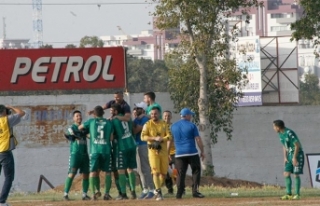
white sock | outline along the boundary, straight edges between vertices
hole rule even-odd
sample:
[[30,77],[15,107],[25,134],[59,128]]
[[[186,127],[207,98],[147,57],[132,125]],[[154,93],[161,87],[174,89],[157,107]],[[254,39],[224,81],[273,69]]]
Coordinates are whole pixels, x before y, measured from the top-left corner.
[[87,193],[83,193],[82,196],[85,197],[87,196]]
[[148,189],[143,189],[143,193],[145,194],[149,192]]
[[69,194],[65,192],[64,191],[64,196],[67,196]]

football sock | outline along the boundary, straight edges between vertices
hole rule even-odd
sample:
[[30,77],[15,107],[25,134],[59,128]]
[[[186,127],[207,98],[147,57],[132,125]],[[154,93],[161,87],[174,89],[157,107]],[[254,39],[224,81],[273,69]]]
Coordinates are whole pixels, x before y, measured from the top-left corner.
[[95,194],[95,185],[96,177],[90,177],[89,180],[89,186],[92,193],[93,194]]
[[105,194],[109,194],[111,186],[112,181],[111,176],[110,174],[107,174],[105,178]]
[[65,186],[64,191],[65,193],[69,193],[69,191],[71,187],[73,179],[74,178],[67,177],[65,181]]
[[129,173],[128,174],[129,180],[131,191],[135,191],[136,180],[135,173],[133,172]]
[[82,185],[83,193],[85,193],[85,195],[88,191],[89,185],[89,179],[83,179],[82,181]]
[[126,193],[126,178],[125,174],[119,174],[119,184],[121,189],[121,193],[124,194]]
[[155,186],[156,189],[160,189],[161,188],[161,184],[159,176],[155,175],[153,175],[153,179]]
[[292,184],[291,176],[287,176],[286,178],[285,176],[286,190],[286,191],[288,195],[292,195],[292,190],[291,192]]
[[300,193],[301,181],[300,176],[296,176],[298,177],[295,177],[295,193],[296,195],[300,195]]
[[165,177],[162,175],[159,176],[159,177],[161,188],[163,186],[165,181]]
[[115,179],[115,182],[118,192],[121,192],[121,190],[119,182],[119,177]]
[[98,176],[96,177],[96,181],[95,185],[98,192],[100,191],[100,177]]

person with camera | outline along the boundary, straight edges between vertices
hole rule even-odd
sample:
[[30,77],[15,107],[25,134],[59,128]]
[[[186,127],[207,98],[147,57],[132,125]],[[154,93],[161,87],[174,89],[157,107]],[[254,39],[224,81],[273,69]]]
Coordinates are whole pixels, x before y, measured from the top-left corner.
[[3,171],[5,178],[0,196],[0,206],[8,206],[8,203],[6,203],[14,178],[15,171],[14,164],[14,159],[12,151],[15,147],[17,143],[12,133],[12,128],[16,125],[20,123],[21,119],[25,114],[25,112],[18,108],[12,106],[8,106],[0,105],[0,171],[4,170]]
[[152,107],[150,115],[151,115],[151,120],[144,124],[141,135],[141,141],[147,141],[148,145],[148,154],[150,166],[152,171],[154,184],[156,189],[155,193],[156,197],[156,200],[163,200],[163,196],[161,190],[161,188],[164,183],[165,177],[167,173],[169,165],[169,154],[170,142],[167,146],[167,142],[173,140],[168,126],[164,121],[160,119],[160,108],[156,107]]

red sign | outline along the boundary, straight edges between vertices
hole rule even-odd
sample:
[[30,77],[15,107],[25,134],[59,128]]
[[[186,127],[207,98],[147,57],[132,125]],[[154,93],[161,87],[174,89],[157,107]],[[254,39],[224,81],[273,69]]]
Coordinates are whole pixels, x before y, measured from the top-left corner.
[[113,48],[88,48],[66,49],[20,49],[16,50],[8,49],[0,50],[0,91],[19,91],[42,90],[57,90],[90,89],[125,88],[125,72],[126,68],[125,61],[125,49],[122,47],[115,47]]

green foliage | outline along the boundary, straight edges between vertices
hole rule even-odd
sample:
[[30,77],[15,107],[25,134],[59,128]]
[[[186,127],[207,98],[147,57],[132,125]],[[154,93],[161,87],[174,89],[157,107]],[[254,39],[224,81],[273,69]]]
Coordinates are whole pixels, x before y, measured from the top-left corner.
[[316,75],[312,74],[306,74],[305,77],[305,82],[300,82],[300,104],[305,105],[320,105],[320,94],[319,83],[319,79]]
[[[297,41],[301,39],[310,39],[308,40],[314,39],[314,42],[316,49],[320,42],[319,40],[320,38],[320,14],[319,16],[320,10],[320,1],[318,0],[299,0],[299,5],[300,5],[304,8],[303,16],[298,20],[294,23],[291,24],[291,29],[294,30],[292,36],[292,41],[293,39]],[[319,56],[319,52],[315,52],[316,55]]]
[[78,47],[83,48],[87,46],[94,47],[94,48],[98,47],[102,47],[104,46],[104,42],[96,36],[87,36],[83,37],[80,41],[80,46]]
[[52,45],[46,44],[39,47],[41,49],[51,49],[54,47]]
[[133,58],[128,58],[127,65],[127,74],[128,88],[129,92],[143,92],[150,91],[163,92],[167,91],[168,79],[168,69],[165,64],[163,60],[157,60],[153,62],[152,60]]
[[68,44],[64,47],[67,48],[77,48],[77,46],[73,44]]
[[[260,6],[257,1],[237,0],[232,1],[216,0],[162,0],[157,6],[154,14],[157,18],[156,24],[159,29],[168,29],[181,26],[181,42],[178,48],[167,57],[166,62],[169,69],[169,90],[177,111],[184,107],[188,107],[194,110],[196,114],[195,121],[199,126],[200,130],[209,130],[212,143],[216,143],[219,132],[224,132],[230,140],[232,136],[232,114],[236,106],[238,99],[242,94],[233,90],[229,89],[229,85],[234,85],[240,89],[243,81],[245,78],[237,68],[235,60],[229,56],[230,44],[235,43],[237,35],[236,31],[227,32],[228,22],[226,18],[232,15],[232,11],[238,10],[239,14],[246,14],[250,7]],[[247,22],[250,17],[247,15]],[[244,8],[240,11],[239,12],[239,8]]]

